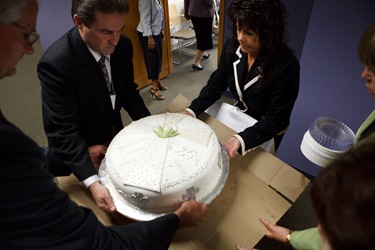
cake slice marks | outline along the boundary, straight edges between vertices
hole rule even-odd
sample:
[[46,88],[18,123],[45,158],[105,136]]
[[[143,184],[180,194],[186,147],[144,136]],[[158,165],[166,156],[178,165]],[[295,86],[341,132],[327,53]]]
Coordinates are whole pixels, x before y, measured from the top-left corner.
[[[151,124],[147,123],[147,120],[139,126],[129,128],[126,132],[127,136],[127,140],[132,146],[131,148],[127,147],[127,150],[123,150],[117,155],[130,156],[126,158],[126,168],[121,167],[117,169],[124,169],[119,174],[122,178],[123,184],[141,188],[156,192],[160,192],[162,188],[170,187],[182,182],[187,181],[200,173],[203,169],[197,169],[193,166],[202,161],[200,152],[205,151],[212,135],[208,131],[202,131],[203,128],[197,129],[194,123],[183,122],[185,116],[178,116],[166,114],[160,122],[160,126],[164,128],[171,128],[179,133],[177,136],[166,138],[159,138],[156,134],[149,136],[155,129],[155,121]],[[164,183],[168,185],[162,185],[163,175],[164,171],[175,172],[173,176],[178,177],[169,183],[168,177]],[[168,152],[171,152],[174,157],[168,157]],[[184,128],[180,133],[179,126]],[[196,144],[193,146],[187,146],[187,144]],[[145,155],[144,152],[150,152]]]

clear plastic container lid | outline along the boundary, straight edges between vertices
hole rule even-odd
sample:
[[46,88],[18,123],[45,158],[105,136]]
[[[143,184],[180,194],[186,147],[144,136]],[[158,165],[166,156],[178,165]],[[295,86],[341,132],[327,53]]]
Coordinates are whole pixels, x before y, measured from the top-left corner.
[[348,126],[341,122],[332,118],[326,117],[318,117],[313,124],[310,124],[309,131],[313,139],[322,146],[329,149],[337,151],[344,151],[351,147],[355,137],[355,135],[351,129]]

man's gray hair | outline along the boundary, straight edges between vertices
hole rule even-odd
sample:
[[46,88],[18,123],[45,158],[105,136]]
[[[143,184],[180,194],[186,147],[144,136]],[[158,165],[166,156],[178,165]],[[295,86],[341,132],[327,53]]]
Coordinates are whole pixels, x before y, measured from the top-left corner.
[[18,20],[22,17],[24,11],[29,1],[30,0],[1,0],[0,7],[0,25],[9,24]]

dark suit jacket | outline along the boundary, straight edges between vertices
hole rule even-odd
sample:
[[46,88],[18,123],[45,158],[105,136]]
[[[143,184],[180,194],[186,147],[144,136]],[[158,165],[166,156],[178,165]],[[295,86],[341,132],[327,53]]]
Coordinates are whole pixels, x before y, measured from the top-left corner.
[[49,147],[55,148],[65,164],[70,168],[79,180],[83,180],[96,173],[95,169],[91,161],[87,150],[88,146],[107,143],[112,139],[113,135],[123,128],[120,112],[121,108],[125,109],[133,120],[142,118],[150,114],[144,103],[134,82],[133,67],[132,61],[133,57],[133,52],[131,40],[122,35],[114,52],[111,56],[111,65],[112,79],[116,96],[115,110],[113,110],[110,98],[103,75],[95,59],[81,38],[75,26],[48,48],[42,57],[38,65],[38,75],[41,82],[42,91],[43,118],[45,131],[48,137]]
[[41,149],[31,139],[26,136],[17,128],[6,120],[0,112],[0,195],[1,199],[0,206],[0,249],[37,249],[60,250],[73,249],[146,249],[166,249],[178,227],[179,221],[178,217],[174,214],[167,215],[151,221],[120,226],[106,227],[101,224],[90,210],[78,206],[70,200],[67,194],[59,189],[46,169],[46,159]]
[[[300,68],[299,63],[291,51],[285,46],[278,56],[271,62],[271,77],[264,88],[258,91],[256,78],[259,74],[257,62],[254,63],[251,70],[247,73],[247,54],[241,52],[230,39],[225,45],[222,52],[218,68],[211,76],[207,84],[201,91],[198,97],[194,100],[189,108],[198,115],[220,98],[223,92],[229,89],[236,100],[236,105],[247,114],[259,121],[255,125],[246,129],[238,134],[243,140],[245,144],[245,150],[255,147],[273,138],[287,128],[290,121],[290,117],[295,101],[298,95],[299,85],[299,78]],[[253,80],[255,82],[252,86],[246,86]]]

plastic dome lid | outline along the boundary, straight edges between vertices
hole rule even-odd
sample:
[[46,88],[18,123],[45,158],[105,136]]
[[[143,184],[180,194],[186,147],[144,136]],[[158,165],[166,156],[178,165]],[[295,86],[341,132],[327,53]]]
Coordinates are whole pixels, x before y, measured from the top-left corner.
[[355,136],[353,132],[348,126],[343,123],[332,118],[326,117],[320,117],[315,120],[315,122],[309,126],[309,131],[313,139],[322,146],[329,149],[337,151],[345,151],[350,148],[354,140]]
[[354,141],[355,135],[351,129],[343,123],[332,118],[326,117],[319,117],[310,126],[308,130],[305,134],[302,141],[300,146],[301,150],[305,157],[315,164],[324,167],[330,162],[338,157],[343,153],[349,149]]

